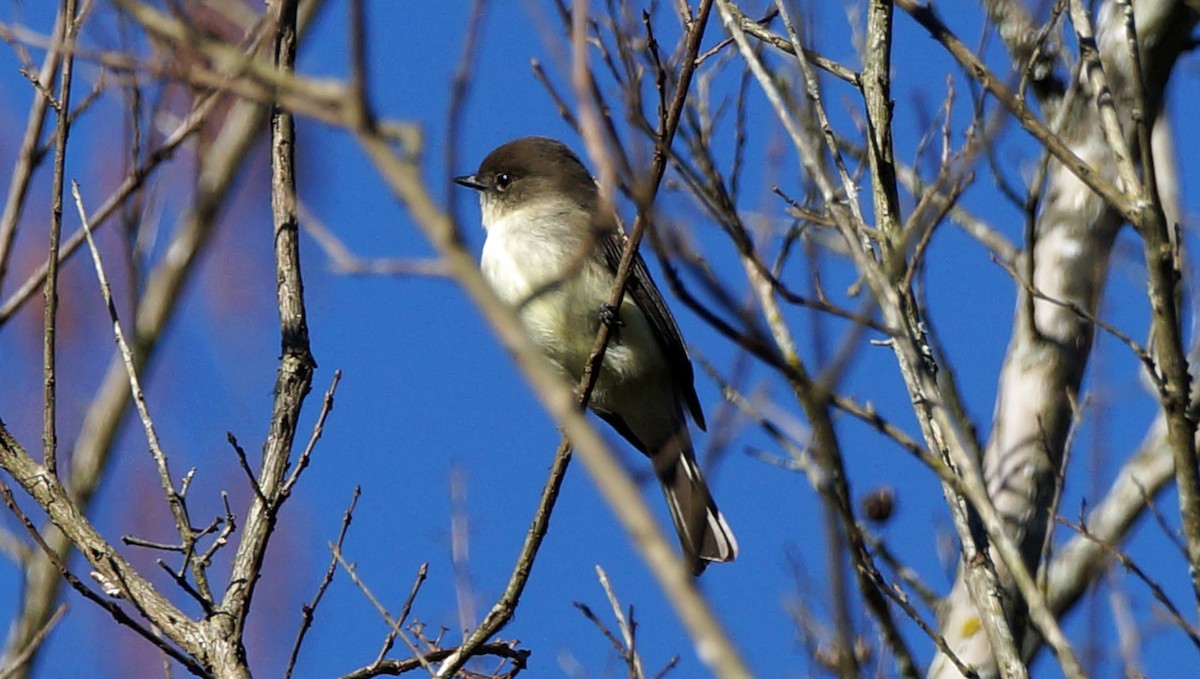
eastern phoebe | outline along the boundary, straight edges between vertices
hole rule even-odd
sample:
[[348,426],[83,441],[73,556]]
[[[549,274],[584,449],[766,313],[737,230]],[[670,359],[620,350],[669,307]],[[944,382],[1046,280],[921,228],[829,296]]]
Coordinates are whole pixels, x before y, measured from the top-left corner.
[[[578,385],[606,309],[627,237],[600,200],[597,184],[576,155],[565,144],[549,138],[527,137],[501,145],[486,157],[475,174],[455,178],[455,182],[479,192],[483,226],[487,233],[481,264],[483,273],[501,300],[516,307],[528,333],[569,381]],[[737,542],[713,500],[693,453],[684,409],[703,430],[705,423],[693,384],[693,371],[680,331],[639,254],[634,264],[589,407],[653,462],[685,554],[694,573],[700,574],[708,561],[731,562],[737,555]]]

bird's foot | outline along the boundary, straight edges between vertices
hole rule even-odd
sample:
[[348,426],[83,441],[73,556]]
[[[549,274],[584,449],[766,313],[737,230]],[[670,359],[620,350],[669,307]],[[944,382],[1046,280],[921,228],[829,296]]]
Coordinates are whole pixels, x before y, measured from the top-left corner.
[[605,303],[601,308],[599,314],[599,318],[602,323],[612,329],[618,328],[624,325],[619,316],[617,308],[610,304]]

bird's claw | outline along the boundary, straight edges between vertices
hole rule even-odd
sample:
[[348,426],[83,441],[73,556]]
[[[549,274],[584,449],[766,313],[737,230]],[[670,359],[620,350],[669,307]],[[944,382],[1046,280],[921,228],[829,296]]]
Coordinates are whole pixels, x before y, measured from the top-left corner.
[[599,320],[605,325],[614,328],[624,325],[619,316],[617,308],[610,304],[605,303],[601,308],[599,314]]

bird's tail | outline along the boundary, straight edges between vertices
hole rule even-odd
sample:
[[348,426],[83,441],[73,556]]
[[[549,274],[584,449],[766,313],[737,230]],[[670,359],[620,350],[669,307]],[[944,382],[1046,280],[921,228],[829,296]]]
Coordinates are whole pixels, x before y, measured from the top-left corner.
[[652,456],[683,551],[695,575],[699,575],[709,562],[730,562],[737,556],[738,546],[731,529],[717,507],[696,461],[688,435],[685,428],[683,432]]

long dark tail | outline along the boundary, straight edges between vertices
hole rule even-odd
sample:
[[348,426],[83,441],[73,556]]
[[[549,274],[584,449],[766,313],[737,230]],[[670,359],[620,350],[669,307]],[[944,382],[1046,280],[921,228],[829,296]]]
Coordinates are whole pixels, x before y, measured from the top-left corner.
[[736,540],[729,526],[717,507],[695,459],[686,430],[652,456],[683,551],[695,575],[701,574],[709,562],[730,562],[737,556],[738,548]]

